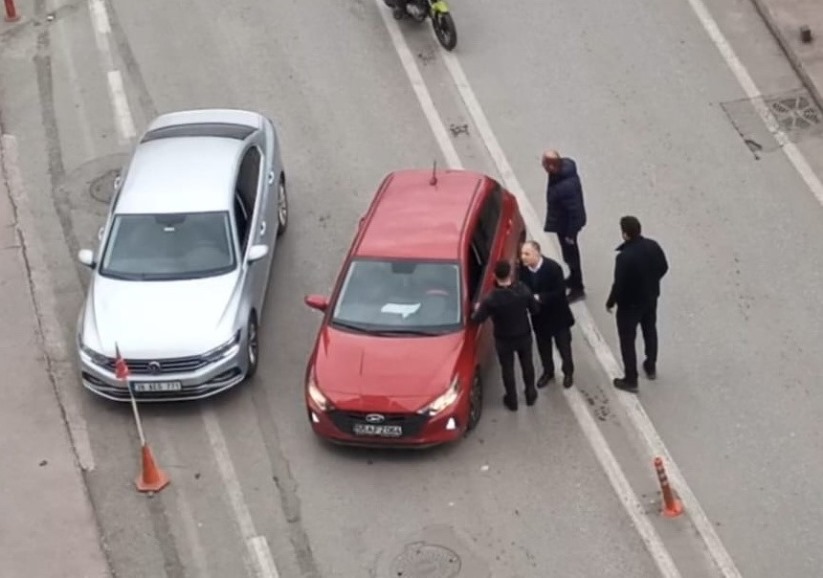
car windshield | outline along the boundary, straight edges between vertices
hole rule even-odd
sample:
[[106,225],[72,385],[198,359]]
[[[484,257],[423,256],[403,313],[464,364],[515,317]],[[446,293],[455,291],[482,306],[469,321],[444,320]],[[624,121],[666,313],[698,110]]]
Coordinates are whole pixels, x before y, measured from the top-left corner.
[[173,280],[203,278],[227,273],[235,268],[235,254],[231,231],[229,214],[225,212],[203,212],[183,214],[125,214],[115,216],[100,271],[101,275],[121,279],[144,280]]
[[386,261],[382,260],[363,259],[352,261],[346,275],[332,317],[332,324],[358,331],[402,335],[415,334],[428,335],[445,333],[457,329],[462,323],[459,264],[451,262]]

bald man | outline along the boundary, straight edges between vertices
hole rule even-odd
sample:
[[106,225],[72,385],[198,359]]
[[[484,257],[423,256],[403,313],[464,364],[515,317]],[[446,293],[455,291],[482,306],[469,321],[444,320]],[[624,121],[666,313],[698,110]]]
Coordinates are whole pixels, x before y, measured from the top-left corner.
[[542,164],[548,175],[546,198],[547,206],[544,231],[555,233],[558,237],[563,259],[571,272],[565,282],[569,290],[568,296],[569,302],[585,297],[580,254],[578,243],[578,234],[586,224],[587,220],[581,182],[577,172],[576,164],[572,159],[562,157],[555,149],[543,153]]

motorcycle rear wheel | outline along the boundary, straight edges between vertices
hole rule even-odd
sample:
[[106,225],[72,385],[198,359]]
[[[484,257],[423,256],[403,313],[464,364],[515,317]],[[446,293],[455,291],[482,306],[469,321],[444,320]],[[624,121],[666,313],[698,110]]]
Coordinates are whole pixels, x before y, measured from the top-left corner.
[[435,13],[432,18],[432,24],[438,41],[445,50],[450,51],[456,47],[457,43],[457,31],[453,20],[450,13]]

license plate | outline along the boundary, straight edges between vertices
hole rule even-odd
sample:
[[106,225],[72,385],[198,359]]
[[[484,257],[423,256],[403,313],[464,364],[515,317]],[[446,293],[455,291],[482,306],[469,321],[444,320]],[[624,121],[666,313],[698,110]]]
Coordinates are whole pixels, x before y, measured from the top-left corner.
[[387,437],[402,437],[402,427],[397,425],[383,425],[361,424],[354,424],[353,429],[353,433],[356,435],[370,436]]
[[136,382],[132,384],[135,392],[159,392],[180,391],[182,388],[182,382],[176,381],[172,382]]

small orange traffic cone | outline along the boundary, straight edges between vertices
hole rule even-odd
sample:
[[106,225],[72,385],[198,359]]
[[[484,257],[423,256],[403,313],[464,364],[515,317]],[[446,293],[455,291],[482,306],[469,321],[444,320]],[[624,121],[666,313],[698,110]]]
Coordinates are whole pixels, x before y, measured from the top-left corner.
[[656,456],[654,463],[660,484],[663,498],[663,507],[662,512],[663,516],[670,518],[676,517],[683,513],[684,509],[680,500],[675,497],[668,480],[663,463],[662,458]]
[[136,486],[139,492],[159,492],[169,484],[170,480],[164,471],[157,466],[150,448],[147,443],[142,446],[142,470],[136,481]]

